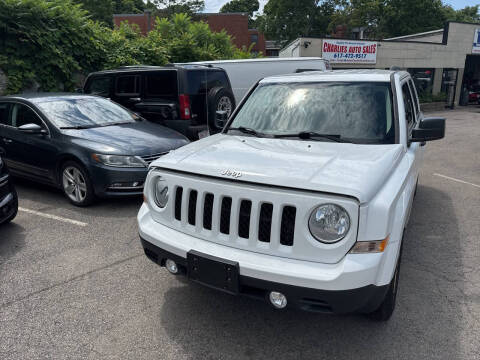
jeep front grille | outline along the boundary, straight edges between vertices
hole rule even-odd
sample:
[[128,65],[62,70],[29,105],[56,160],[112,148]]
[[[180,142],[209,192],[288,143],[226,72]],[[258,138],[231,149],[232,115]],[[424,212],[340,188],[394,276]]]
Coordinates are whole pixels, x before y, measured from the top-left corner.
[[[253,203],[252,200],[242,199],[235,202],[235,206],[238,206],[238,210],[232,208],[233,202],[232,197],[223,195],[216,199],[216,195],[209,193],[200,194],[197,190],[189,189],[186,195],[182,186],[177,186],[175,191],[174,208],[175,219],[179,221],[186,221],[188,224],[196,226],[197,208],[201,211],[200,217],[202,226],[204,230],[212,230],[212,225],[216,223],[220,232],[225,235],[229,235],[245,239],[254,239],[266,243],[271,242],[272,226],[272,219],[275,209],[273,203],[261,202]],[[281,222],[279,238],[280,244],[287,246],[293,246],[294,240],[296,213],[296,207],[292,206],[277,205],[280,206],[277,213],[282,215],[277,219]],[[232,210],[237,212],[234,235],[231,228]],[[215,200],[220,205],[220,210],[216,218],[213,217],[214,207]],[[253,214],[257,214],[257,218],[253,219],[258,226],[251,226]],[[183,196],[187,202],[184,207]],[[201,201],[200,206],[197,206],[197,201]],[[185,214],[181,209],[186,209]]]

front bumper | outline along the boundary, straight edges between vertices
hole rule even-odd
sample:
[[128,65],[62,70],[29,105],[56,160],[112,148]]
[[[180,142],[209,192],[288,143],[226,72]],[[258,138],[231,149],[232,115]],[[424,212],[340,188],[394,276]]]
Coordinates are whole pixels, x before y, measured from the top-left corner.
[[129,196],[140,195],[143,193],[144,182],[148,173],[148,168],[119,168],[94,164],[90,166],[89,171],[96,196],[103,197]]
[[153,220],[145,203],[138,214],[140,237],[147,256],[161,266],[168,257],[185,268],[187,253],[192,250],[219,258],[239,263],[240,294],[264,298],[271,291],[280,291],[286,295],[290,306],[298,307],[305,310],[337,313],[368,312],[375,310],[384,298],[388,285],[377,280],[385,264],[386,253],[372,254],[348,254],[337,264],[328,264],[277,257],[238,249],[210,242],[176,231]]

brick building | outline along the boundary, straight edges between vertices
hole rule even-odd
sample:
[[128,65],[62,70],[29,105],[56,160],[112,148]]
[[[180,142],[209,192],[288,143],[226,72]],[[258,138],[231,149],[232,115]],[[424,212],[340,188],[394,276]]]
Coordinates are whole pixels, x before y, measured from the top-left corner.
[[114,26],[119,27],[122,21],[126,21],[131,24],[137,24],[141,30],[142,34],[146,35],[152,28],[154,24],[155,19],[152,15],[150,11],[145,11],[144,13],[138,14],[114,14],[113,17]]
[[232,36],[234,44],[239,48],[245,47],[248,48],[253,42],[255,44],[252,49],[253,52],[261,52],[265,55],[265,39],[263,33],[262,33],[256,29],[249,29],[248,22],[248,14],[244,13],[206,13],[204,14],[199,14],[200,18],[204,21],[208,23],[211,30],[217,32],[221,31],[223,29],[231,36]]
[[[248,22],[248,14],[244,13],[203,13],[198,15],[199,18],[207,23],[212,31],[219,32],[224,29],[232,38],[235,45],[239,48],[245,47],[248,48],[252,43],[256,43],[252,48],[252,52],[258,52],[266,53],[266,48],[264,35],[259,31],[255,29],[249,29]],[[126,21],[132,24],[137,24],[144,35],[153,28],[155,19],[149,11],[140,14],[114,14],[113,18],[115,26],[120,26],[121,22]]]

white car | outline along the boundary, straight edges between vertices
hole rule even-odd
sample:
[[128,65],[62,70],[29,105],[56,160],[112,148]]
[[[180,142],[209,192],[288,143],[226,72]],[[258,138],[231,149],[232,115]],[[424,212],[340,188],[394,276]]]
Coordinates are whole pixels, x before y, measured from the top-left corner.
[[269,58],[247,59],[226,60],[206,61],[182,64],[191,64],[213,66],[219,68],[224,69],[229,78],[234,96],[237,104],[241,101],[250,88],[254,85],[261,79],[270,76],[284,74],[303,72],[307,70],[317,70],[321,71],[330,69],[329,62],[319,57],[295,57],[291,58]]
[[[221,133],[173,151],[152,164],[145,186],[145,201],[138,214],[141,241],[148,257],[174,274],[186,274],[191,280],[234,294],[244,294],[264,299],[277,308],[291,306],[312,311],[341,313],[354,312],[371,313],[374,319],[387,320],[394,310],[404,229],[408,222],[426,141],[443,138],[446,119],[423,117],[414,85],[408,72],[376,70],[349,70],[305,73],[266,78],[254,87],[232,115]],[[218,112],[218,122],[224,121],[224,113]]]

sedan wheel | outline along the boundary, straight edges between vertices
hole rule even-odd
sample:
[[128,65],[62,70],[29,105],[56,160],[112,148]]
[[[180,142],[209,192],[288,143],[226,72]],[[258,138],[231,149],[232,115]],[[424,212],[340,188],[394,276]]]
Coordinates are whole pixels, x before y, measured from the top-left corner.
[[62,171],[62,183],[63,189],[65,194],[71,202],[75,205],[79,206],[83,206],[87,205],[91,203],[93,199],[93,193],[91,185],[89,180],[85,173],[80,166],[72,162],[68,162],[70,163],[65,164]]

